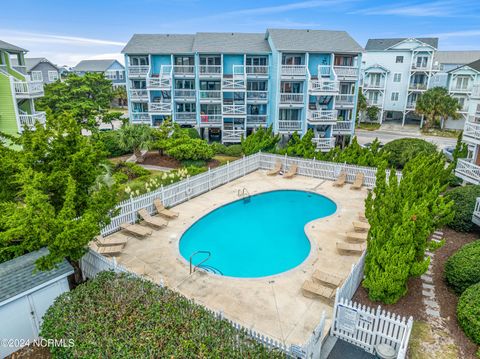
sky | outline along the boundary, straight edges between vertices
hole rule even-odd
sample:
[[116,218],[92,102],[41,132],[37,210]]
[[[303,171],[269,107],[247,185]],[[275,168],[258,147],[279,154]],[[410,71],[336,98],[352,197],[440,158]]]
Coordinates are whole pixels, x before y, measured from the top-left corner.
[[45,57],[59,65],[73,66],[83,59],[104,59],[115,58],[123,62],[122,48],[134,33],[194,33],[198,31],[227,32],[263,32],[268,28],[284,28],[346,30],[362,47],[371,38],[436,36],[440,38],[439,50],[480,50],[480,0],[402,1],[328,0],[244,0],[240,1],[186,0],[94,0],[71,1],[65,0],[22,0],[4,2],[0,8],[0,39],[28,49],[27,57]]

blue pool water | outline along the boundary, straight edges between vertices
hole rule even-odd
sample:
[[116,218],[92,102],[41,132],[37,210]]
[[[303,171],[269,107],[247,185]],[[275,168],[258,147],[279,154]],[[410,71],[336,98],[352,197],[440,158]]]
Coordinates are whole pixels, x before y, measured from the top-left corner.
[[[211,252],[211,257],[202,265],[208,270],[227,276],[249,278],[262,277],[276,274],[286,271],[299,265],[306,259],[310,251],[310,243],[304,231],[305,224],[312,220],[333,214],[336,210],[336,204],[324,196],[304,191],[286,190],[280,190],[255,195],[246,200],[241,199],[221,207],[211,212],[194,223],[183,235],[180,240],[179,247],[181,255],[188,261],[191,255],[199,250]],[[206,254],[196,254],[193,259],[193,264],[197,264],[206,258]]]

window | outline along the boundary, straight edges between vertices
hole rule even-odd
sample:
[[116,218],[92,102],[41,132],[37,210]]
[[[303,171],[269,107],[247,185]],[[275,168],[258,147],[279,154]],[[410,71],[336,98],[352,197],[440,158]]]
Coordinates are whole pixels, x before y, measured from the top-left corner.
[[195,113],[196,110],[195,103],[176,103],[176,112],[179,113],[185,112],[190,113]]
[[393,82],[401,82],[401,73],[395,73],[394,75]]
[[302,83],[300,82],[282,82],[281,85],[281,92],[284,93],[303,93],[302,88]]
[[200,90],[215,90],[219,91],[221,89],[220,82],[218,81],[201,81],[200,84]]
[[369,76],[369,81],[370,85],[374,87],[379,87],[380,85],[382,75],[378,73],[371,73],[367,76]]
[[193,89],[195,88],[194,84],[194,80],[175,80],[175,88],[178,89]]
[[32,71],[31,74],[32,81],[43,81],[43,75],[41,71]]
[[148,57],[146,56],[131,56],[130,59],[130,65],[133,66],[144,66],[149,64]]
[[397,92],[392,92],[391,96],[391,100],[394,101],[398,101],[399,97],[399,93]]
[[124,71],[119,71],[119,79],[122,80],[124,79]]
[[417,56],[416,61],[416,68],[426,68],[428,63],[428,56]]
[[59,76],[57,71],[48,71],[48,78],[50,82],[54,82],[58,80]]
[[176,56],[175,59],[175,65],[182,65],[186,66],[191,65],[189,66],[194,65],[194,57],[188,56]]
[[267,57],[264,57],[256,56],[254,57],[247,57],[246,60],[246,65],[249,66],[266,66],[267,64]]
[[250,91],[266,91],[267,89],[267,85],[266,81],[248,81],[247,84],[247,90]]
[[300,110],[296,109],[280,109],[279,114],[279,120],[284,121],[300,121]]
[[456,84],[455,89],[460,90],[467,90],[469,82],[469,77],[465,76],[458,76],[456,80]]
[[403,63],[404,59],[404,57],[402,56],[396,56],[396,63]]
[[221,65],[221,57],[217,56],[205,56],[200,58],[200,65],[208,65],[217,66]]
[[117,78],[117,76],[116,71],[112,70],[109,70],[105,72],[105,77],[110,80],[116,80]]
[[302,56],[300,55],[288,54],[284,54],[282,57],[282,64],[285,65],[301,65],[302,63]]

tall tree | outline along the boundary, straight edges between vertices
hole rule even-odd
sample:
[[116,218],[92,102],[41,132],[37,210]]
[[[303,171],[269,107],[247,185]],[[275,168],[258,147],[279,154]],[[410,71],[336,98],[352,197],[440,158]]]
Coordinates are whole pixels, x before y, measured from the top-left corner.
[[366,112],[368,105],[367,100],[360,88],[359,94],[358,92],[357,106],[357,110],[356,117],[359,122],[360,116],[360,114],[362,114]]
[[118,130],[119,136],[119,143],[121,147],[127,150],[132,150],[137,157],[140,156],[140,151],[149,147],[153,138],[152,135],[153,135],[152,128],[148,125],[136,125],[128,124],[123,126]]
[[419,98],[416,103],[415,112],[425,116],[425,120],[424,125],[427,130],[437,125],[443,117],[444,121],[449,118],[456,119],[460,116],[458,112],[461,106],[457,100],[449,95],[448,90],[442,87],[435,87],[424,92]]

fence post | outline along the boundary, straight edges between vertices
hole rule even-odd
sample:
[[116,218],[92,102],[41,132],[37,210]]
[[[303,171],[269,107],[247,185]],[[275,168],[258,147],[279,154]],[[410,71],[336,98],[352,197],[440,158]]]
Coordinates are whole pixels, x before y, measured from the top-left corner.
[[137,218],[136,215],[134,208],[134,203],[133,198],[134,197],[130,196],[130,200],[131,214],[131,219],[132,223],[135,223]]
[[227,183],[231,182],[230,181],[230,161],[227,161],[226,169],[227,173]]
[[245,155],[243,155],[243,161],[242,159],[243,165],[243,176],[247,175],[246,174],[246,164]]
[[208,167],[208,190],[211,191],[211,169],[212,168]]
[[161,188],[161,199],[163,204],[166,205],[168,205],[165,202],[165,200],[164,187],[162,183]]

